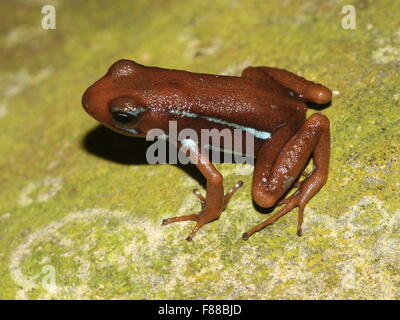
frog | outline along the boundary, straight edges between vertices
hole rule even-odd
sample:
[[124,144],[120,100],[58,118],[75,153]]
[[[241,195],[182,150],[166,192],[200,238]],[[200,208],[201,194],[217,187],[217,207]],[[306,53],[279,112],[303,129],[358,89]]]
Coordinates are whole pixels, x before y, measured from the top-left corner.
[[[206,128],[226,129],[230,130],[239,128],[253,134],[255,161],[251,189],[251,196],[256,205],[262,208],[272,208],[283,205],[275,214],[242,234],[242,239],[247,240],[255,233],[272,224],[292,210],[298,207],[297,235],[301,237],[305,206],[327,182],[330,156],[330,123],[328,118],[320,112],[315,112],[307,118],[308,105],[329,105],[332,98],[332,91],[321,84],[311,81],[284,69],[264,66],[249,66],[242,71],[240,76],[201,73],[143,65],[128,59],[121,59],[110,66],[106,74],[86,89],[82,97],[83,108],[91,116],[105,126],[121,134],[144,138],[153,129],[159,128],[168,133],[169,122],[176,121],[178,130],[189,128],[198,132]],[[204,196],[197,189],[193,190],[201,204],[201,211],[181,216],[167,218],[162,221],[162,225],[191,220],[195,225],[185,240],[190,241],[204,225],[219,219],[235,192],[244,184],[241,180],[224,194],[224,178],[202,148],[191,148],[190,156],[206,181]],[[310,172],[304,171],[311,158],[313,164]],[[177,142],[176,147],[187,144],[186,140]],[[292,187],[297,191],[290,194]]]

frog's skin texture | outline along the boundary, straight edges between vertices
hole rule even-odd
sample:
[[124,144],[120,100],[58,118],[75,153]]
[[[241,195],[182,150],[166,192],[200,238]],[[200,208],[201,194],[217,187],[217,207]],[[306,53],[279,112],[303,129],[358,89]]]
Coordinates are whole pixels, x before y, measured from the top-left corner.
[[[327,181],[329,165],[330,141],[329,120],[322,114],[316,113],[306,119],[307,106],[305,102],[324,104],[331,100],[332,94],[328,88],[305,79],[285,70],[267,67],[247,67],[240,77],[200,74],[183,71],[144,66],[129,60],[120,60],[113,64],[105,75],[86,90],[82,99],[83,108],[93,117],[106,126],[122,134],[145,137],[149,130],[158,128],[168,132],[169,121],[177,121],[178,131],[189,127],[199,133],[202,128],[230,129],[240,127],[255,133],[255,150],[256,160],[252,186],[252,197],[260,207],[270,207],[280,203],[285,205],[276,214],[243,234],[243,239],[247,239],[254,233],[273,223],[295,207],[299,207],[297,234],[301,236],[304,209],[309,200],[318,192]],[[207,223],[219,218],[233,195],[243,182],[239,182],[224,195],[223,178],[206,156],[199,151],[190,156],[207,181],[205,198],[197,190],[193,191],[202,204],[202,213],[164,219],[163,225],[179,221],[195,221],[196,225],[187,238],[190,241],[201,227]],[[285,199],[281,199],[288,189],[293,186],[300,175],[305,175],[306,179],[295,185],[299,188],[293,195]],[[314,167],[311,173],[305,174],[303,170],[310,156],[313,158]]]

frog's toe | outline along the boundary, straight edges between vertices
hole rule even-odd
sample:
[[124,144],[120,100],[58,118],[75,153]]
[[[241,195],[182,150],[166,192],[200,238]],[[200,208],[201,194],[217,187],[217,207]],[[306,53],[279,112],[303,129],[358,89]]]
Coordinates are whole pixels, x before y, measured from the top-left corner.
[[224,200],[223,211],[225,210],[230,200],[234,194],[239,188],[243,186],[243,181],[238,181],[234,187],[228,190],[228,191],[224,196]]
[[201,204],[201,208],[204,209],[205,207],[206,199],[201,193],[198,189],[194,189],[193,191],[194,195],[198,198]]
[[181,216],[173,217],[165,219],[162,221],[162,225],[167,225],[171,223],[185,221],[197,221],[198,217],[198,214],[189,214],[191,215],[187,215]]

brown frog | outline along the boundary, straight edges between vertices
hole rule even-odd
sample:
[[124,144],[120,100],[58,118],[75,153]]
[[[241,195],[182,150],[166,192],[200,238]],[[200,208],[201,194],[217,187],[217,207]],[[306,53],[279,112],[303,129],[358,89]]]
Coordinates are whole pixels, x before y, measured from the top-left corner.
[[[247,239],[254,233],[273,223],[294,208],[299,207],[297,234],[301,236],[304,209],[309,200],[318,192],[327,181],[330,149],[329,118],[317,112],[306,119],[307,103],[326,104],[331,100],[332,94],[328,88],[305,79],[285,70],[267,67],[249,67],[244,70],[240,77],[203,74],[145,66],[129,60],[120,60],[113,64],[105,75],[87,89],[82,98],[83,107],[94,118],[106,126],[122,134],[145,137],[151,129],[159,128],[168,133],[169,121],[176,121],[178,129],[190,128],[198,132],[202,129],[238,129],[249,132],[254,136],[256,160],[252,186],[252,197],[260,207],[269,207],[279,204],[285,204],[276,214],[243,234],[243,239]],[[201,149],[192,149],[191,158],[207,181],[205,197],[195,190],[195,194],[203,205],[200,213],[165,219],[163,225],[179,221],[196,221],[195,227],[186,239],[190,241],[198,230],[207,223],[219,218],[232,196],[243,183],[239,182],[224,195],[223,178]],[[287,190],[297,182],[298,190],[287,199],[282,199]],[[303,170],[310,156],[314,164],[312,172],[306,174]],[[305,174],[305,179],[299,183],[298,177]],[[177,147],[188,141],[178,141]]]

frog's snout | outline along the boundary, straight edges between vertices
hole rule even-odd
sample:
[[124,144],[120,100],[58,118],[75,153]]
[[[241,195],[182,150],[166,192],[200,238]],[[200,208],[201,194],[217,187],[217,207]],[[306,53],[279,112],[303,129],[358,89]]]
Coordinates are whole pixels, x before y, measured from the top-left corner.
[[98,84],[94,84],[86,89],[82,96],[82,106],[85,111],[93,118],[103,124],[107,125],[109,122],[109,118],[110,116],[107,102],[109,98],[104,90],[99,90]]
[[88,113],[89,105],[89,89],[90,88],[86,89],[82,97],[82,105],[86,112],[87,111]]
[[101,110],[100,109],[101,103],[96,98],[95,89],[94,91],[92,87],[89,87],[84,93],[82,97],[82,104],[83,108],[90,116],[99,121],[102,122]]
[[83,94],[82,99],[82,105],[83,109],[85,109],[86,110],[89,106],[87,99],[86,92],[86,90]]
[[88,87],[90,88],[86,89],[82,97],[82,105],[85,111],[91,116],[96,119],[96,105],[95,107],[96,102],[94,100],[94,93],[92,87]]

